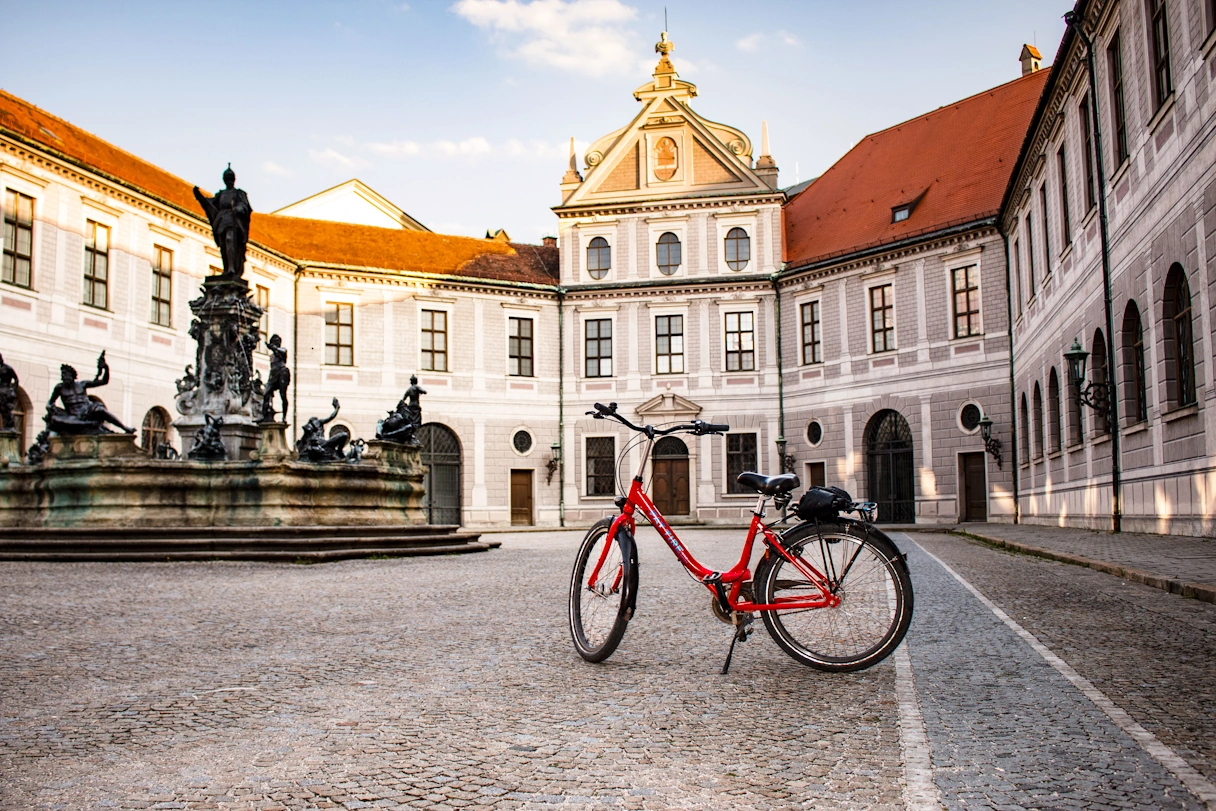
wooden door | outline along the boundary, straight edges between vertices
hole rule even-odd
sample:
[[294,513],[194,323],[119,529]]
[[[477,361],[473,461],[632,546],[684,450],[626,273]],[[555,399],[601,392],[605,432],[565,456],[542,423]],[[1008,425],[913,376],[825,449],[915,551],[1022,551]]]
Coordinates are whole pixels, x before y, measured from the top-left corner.
[[960,454],[960,477],[962,482],[963,520],[971,522],[987,522],[987,491],[984,452]]
[[533,505],[532,470],[510,470],[510,491],[511,525],[533,525]]
[[806,464],[807,477],[806,486],[811,487],[826,487],[826,462],[814,462]]
[[676,437],[664,437],[657,442],[652,455],[653,472],[652,498],[661,513],[668,516],[678,516],[689,515],[691,511],[689,472],[689,453],[686,445]]

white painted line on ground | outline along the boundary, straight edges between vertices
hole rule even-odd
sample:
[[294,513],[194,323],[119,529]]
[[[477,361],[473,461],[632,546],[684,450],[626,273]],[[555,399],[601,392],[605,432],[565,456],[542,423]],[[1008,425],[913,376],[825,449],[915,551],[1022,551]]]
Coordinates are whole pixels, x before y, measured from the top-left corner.
[[943,807],[939,791],[935,783],[930,749],[916,692],[910,659],[906,641],[895,650],[893,657],[896,671],[895,690],[899,710],[900,740],[903,757],[905,780],[905,807],[910,811],[940,811]]
[[1216,787],[1181,757],[1133,719],[1100,690],[1074,670],[1069,664],[1059,657],[939,558],[916,544],[923,551],[971,593],[1005,624],[1032,647],[1041,657],[1100,709],[1121,729],[1131,737],[1153,758],[1169,771],[1211,811],[1216,811]]

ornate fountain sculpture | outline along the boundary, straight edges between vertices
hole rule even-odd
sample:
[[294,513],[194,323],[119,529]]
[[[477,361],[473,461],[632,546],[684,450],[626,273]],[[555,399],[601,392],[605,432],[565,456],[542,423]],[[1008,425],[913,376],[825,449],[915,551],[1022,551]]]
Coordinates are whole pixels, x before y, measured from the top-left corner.
[[183,416],[174,423],[183,435],[197,432],[205,427],[208,416],[223,419],[218,428],[226,459],[249,459],[258,447],[264,403],[255,396],[252,355],[259,339],[258,326],[263,310],[249,300],[249,287],[243,272],[252,209],[245,191],[234,187],[235,175],[230,166],[222,175],[226,187],[211,198],[195,187],[194,194],[207,215],[223,261],[223,273],[204,280],[202,296],[189,303],[195,317],[188,331],[197,343],[196,359],[193,370],[187,366],[185,375],[178,382],[177,409]]

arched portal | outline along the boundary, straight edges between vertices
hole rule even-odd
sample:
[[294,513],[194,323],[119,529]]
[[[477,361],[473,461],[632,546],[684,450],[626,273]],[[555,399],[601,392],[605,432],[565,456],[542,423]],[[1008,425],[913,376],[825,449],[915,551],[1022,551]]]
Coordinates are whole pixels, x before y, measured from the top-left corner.
[[417,430],[417,438],[421,444],[421,463],[429,468],[424,478],[425,494],[423,504],[428,523],[440,525],[461,525],[461,448],[456,434],[444,425],[436,423],[426,423]]
[[666,515],[688,515],[690,511],[689,453],[686,444],[674,436],[660,438],[656,444],[652,455],[653,463],[653,475],[652,498],[660,512]]
[[878,504],[878,521],[882,523],[909,523],[915,520],[915,508],[912,434],[906,420],[895,410],[882,410],[872,417],[865,432],[868,478],[868,498]]

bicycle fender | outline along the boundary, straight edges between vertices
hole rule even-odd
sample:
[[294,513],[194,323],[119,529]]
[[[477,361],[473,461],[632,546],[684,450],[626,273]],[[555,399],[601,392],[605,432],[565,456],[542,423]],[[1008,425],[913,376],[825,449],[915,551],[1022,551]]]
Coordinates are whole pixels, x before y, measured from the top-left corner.
[[639,561],[637,549],[637,545],[631,532],[622,527],[618,532],[622,547],[623,558],[628,561],[628,570],[625,575],[629,585],[626,604],[629,610],[629,616],[631,620],[636,608],[636,600],[638,588],[639,568]]

